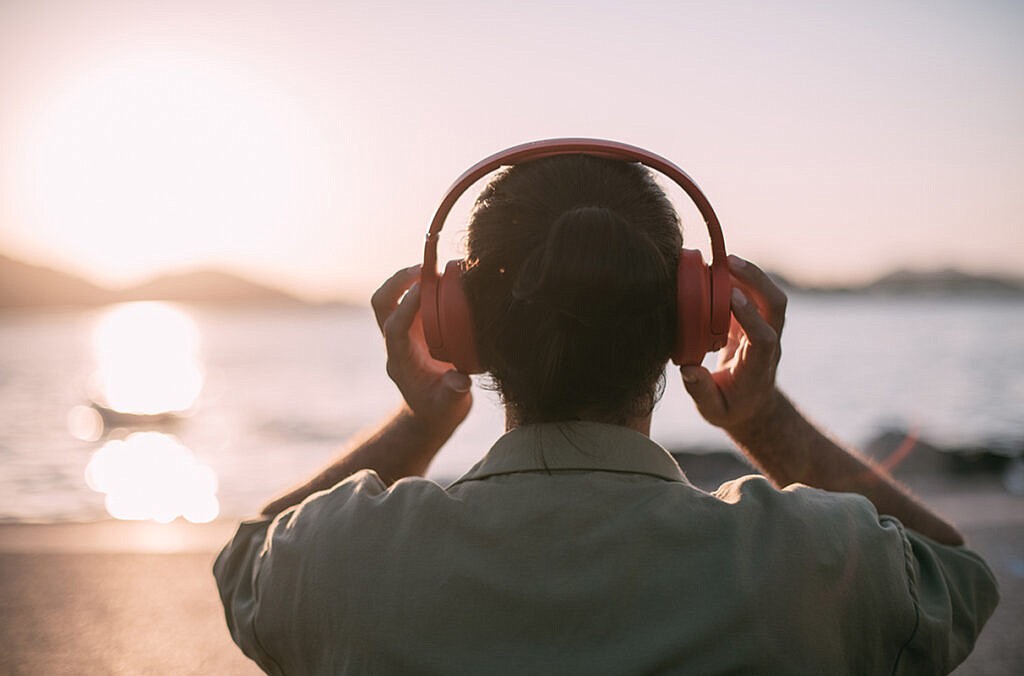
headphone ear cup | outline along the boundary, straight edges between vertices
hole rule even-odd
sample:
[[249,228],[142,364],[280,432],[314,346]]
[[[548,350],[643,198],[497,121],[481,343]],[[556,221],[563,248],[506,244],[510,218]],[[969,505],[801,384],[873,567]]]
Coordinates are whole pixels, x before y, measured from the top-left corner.
[[431,345],[430,352],[434,358],[452,363],[459,371],[469,374],[482,372],[479,363],[473,326],[472,316],[462,282],[463,264],[462,260],[452,260],[447,263],[437,286],[437,316],[440,332],[440,345],[438,349]]
[[677,271],[677,323],[675,347],[672,354],[672,361],[678,365],[699,365],[711,346],[711,270],[704,260],[700,251],[685,248],[681,250]]

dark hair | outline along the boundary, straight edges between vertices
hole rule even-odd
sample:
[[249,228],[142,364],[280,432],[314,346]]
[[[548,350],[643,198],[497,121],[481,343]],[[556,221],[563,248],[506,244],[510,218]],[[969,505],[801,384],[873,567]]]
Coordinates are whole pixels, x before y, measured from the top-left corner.
[[682,238],[675,210],[649,171],[640,164],[585,155],[564,155],[532,161],[509,168],[496,175],[478,197],[469,225],[465,288],[473,313],[480,360],[518,424],[585,418],[618,424],[650,414],[663,389],[665,367],[675,336],[675,277]]

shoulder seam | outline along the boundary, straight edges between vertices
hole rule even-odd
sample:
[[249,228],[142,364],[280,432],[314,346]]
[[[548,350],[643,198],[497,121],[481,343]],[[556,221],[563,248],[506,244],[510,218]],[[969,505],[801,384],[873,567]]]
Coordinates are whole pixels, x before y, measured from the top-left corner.
[[900,647],[893,662],[892,675],[896,674],[903,654],[915,637],[920,623],[920,607],[916,586],[913,579],[910,545],[903,526],[897,519],[888,519],[898,530],[904,557],[904,575],[906,579],[907,587],[914,609],[914,624],[910,634]]

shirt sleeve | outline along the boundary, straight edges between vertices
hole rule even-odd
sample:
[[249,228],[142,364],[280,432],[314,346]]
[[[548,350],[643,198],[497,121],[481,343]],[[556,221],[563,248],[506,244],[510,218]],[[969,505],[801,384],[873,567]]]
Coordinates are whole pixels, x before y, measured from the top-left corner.
[[[965,547],[944,545],[914,531],[900,526],[904,536],[907,581],[916,616],[914,630],[901,652],[894,674],[949,673],[969,655],[982,628],[994,611],[999,601],[998,585],[994,576],[980,556]],[[899,521],[883,515],[884,520]]]
[[267,534],[273,520],[266,518],[242,522],[231,540],[218,555],[213,569],[229,630],[234,641],[245,654],[269,674],[282,674],[283,670],[267,653],[261,644],[256,629],[256,619],[259,608],[259,597],[258,590],[260,567],[266,548]]
[[220,553],[214,564],[214,574],[232,638],[245,654],[269,674],[318,672],[302,660],[312,658],[306,640],[313,641],[309,632],[300,629],[305,617],[317,618],[315,581],[337,566],[326,544],[345,538],[341,535],[344,523],[361,521],[356,514],[357,503],[367,505],[387,488],[374,471],[361,470],[327,490],[315,493],[299,504],[283,511],[275,517],[242,522],[231,540]]
[[892,670],[893,674],[948,674],[970,654],[977,638],[999,602],[998,585],[990,569],[979,555],[967,548],[942,544],[906,527],[895,517],[879,514],[868,498],[852,493],[834,493],[796,484],[777,491],[761,477],[745,477],[722,485],[714,496],[736,505],[748,497],[760,498],[777,515],[788,511],[801,517],[799,522],[809,525],[815,538],[841,539],[846,547],[855,546],[871,553],[872,566],[867,574],[887,576],[885,583],[876,579],[866,581],[858,602],[871,622],[880,622],[884,611],[899,611],[889,634],[897,637],[898,650]]

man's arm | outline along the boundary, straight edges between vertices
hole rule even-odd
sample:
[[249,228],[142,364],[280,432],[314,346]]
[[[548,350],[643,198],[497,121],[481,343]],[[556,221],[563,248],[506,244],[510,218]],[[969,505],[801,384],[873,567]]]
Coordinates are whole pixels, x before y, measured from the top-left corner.
[[906,526],[944,544],[963,545],[963,537],[955,527],[915,498],[908,489],[871,460],[850,449],[844,448],[824,434],[804,417],[784,395],[776,390],[776,402],[760,421],[754,420],[730,430],[729,434],[754,462],[779,486],[800,483],[831,491],[858,493],[868,498],[880,513],[895,516]]
[[718,369],[713,373],[700,366],[681,367],[684,384],[704,418],[725,430],[752,461],[778,486],[800,483],[830,491],[859,493],[869,499],[879,512],[896,517],[908,527],[941,543],[961,546],[963,538],[955,527],[914,498],[908,489],[871,461],[833,441],[807,420],[775,386],[775,374],[780,355],[780,339],[784,322],[786,296],[758,267],[731,255],[730,268],[735,286],[732,301],[733,323],[728,344],[721,355]]
[[262,510],[263,516],[272,516],[300,502],[313,493],[328,489],[361,469],[372,469],[389,485],[401,478],[423,474],[436,454],[469,412],[472,402],[470,379],[447,364],[431,359],[423,337],[419,309],[419,265],[399,271],[379,288],[371,300],[376,318],[385,340],[388,355],[387,372],[402,393],[404,402],[400,410],[381,426],[341,455],[338,459],[310,480],[269,503]]

